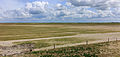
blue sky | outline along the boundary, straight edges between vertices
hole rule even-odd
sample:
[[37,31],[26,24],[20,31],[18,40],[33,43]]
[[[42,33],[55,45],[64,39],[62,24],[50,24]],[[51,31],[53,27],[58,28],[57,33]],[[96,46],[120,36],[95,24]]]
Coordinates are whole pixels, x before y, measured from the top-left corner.
[[34,22],[32,23],[37,22],[120,22],[120,0],[0,0],[0,21],[1,23],[10,22]]

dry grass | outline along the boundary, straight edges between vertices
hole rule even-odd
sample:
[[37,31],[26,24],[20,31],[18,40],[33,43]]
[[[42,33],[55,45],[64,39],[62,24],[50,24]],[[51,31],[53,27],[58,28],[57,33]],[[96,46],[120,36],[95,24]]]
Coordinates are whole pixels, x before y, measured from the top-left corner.
[[120,32],[120,25],[118,24],[75,24],[77,23],[73,24],[72,23],[70,24],[56,24],[52,23],[54,24],[0,24],[0,32],[3,32],[1,33],[0,34],[0,41],[12,40],[25,39],[41,38],[49,37],[53,37],[68,36],[80,34],[84,34],[103,33],[116,32]]

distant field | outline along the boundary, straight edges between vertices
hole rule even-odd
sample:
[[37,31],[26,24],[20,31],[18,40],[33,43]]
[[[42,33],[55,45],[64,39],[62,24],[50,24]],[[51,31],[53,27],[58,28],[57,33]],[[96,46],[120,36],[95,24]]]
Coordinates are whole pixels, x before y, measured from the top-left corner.
[[14,23],[5,23],[7,24],[1,23],[0,26],[0,41],[13,40],[23,39],[27,39],[42,38],[54,37],[69,36],[81,34],[88,34],[103,33],[107,33],[116,32],[120,32],[120,24],[118,23],[60,23],[62,24],[58,23],[50,23],[52,24],[48,23],[39,23],[41,24],[37,23],[20,23],[22,24]]

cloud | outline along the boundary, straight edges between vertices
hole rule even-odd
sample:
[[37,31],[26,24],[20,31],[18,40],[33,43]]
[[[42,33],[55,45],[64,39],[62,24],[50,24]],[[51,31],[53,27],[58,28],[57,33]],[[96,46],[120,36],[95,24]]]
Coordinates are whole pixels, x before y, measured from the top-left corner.
[[24,8],[21,8],[13,10],[8,10],[4,12],[3,12],[2,16],[5,18],[23,18],[32,17],[30,18],[34,17],[37,18],[35,17],[40,17],[38,18],[45,16],[47,12],[48,7],[47,9],[48,2],[44,2],[37,1],[30,3],[29,4],[28,2]]
[[28,3],[26,4],[26,8],[29,12],[31,14],[38,14],[46,12],[47,6],[48,6],[48,2],[44,2],[34,1],[36,2]]
[[68,2],[69,2],[73,5],[77,7],[80,6],[89,6],[89,7],[101,10],[104,10],[112,8],[120,7],[120,0],[68,0]]
[[64,19],[62,20],[81,19],[86,19],[101,18],[108,18],[119,17],[120,15],[120,11],[117,10],[120,10],[119,5],[119,0],[113,1],[115,0],[67,0],[69,1],[65,2],[65,4],[60,3],[54,4],[53,4],[49,2],[42,1],[38,1],[30,2],[26,3],[26,7],[25,5],[24,7],[13,10],[8,10],[0,12],[1,14],[0,13],[0,18],[15,19],[33,19],[33,20],[37,19],[54,20],[52,19],[56,20],[60,20]]

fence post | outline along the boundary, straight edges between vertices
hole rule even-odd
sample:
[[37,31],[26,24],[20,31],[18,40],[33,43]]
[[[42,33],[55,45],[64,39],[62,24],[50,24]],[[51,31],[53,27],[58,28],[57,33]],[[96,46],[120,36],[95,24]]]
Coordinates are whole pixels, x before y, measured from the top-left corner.
[[86,45],[88,45],[88,39],[86,42]]
[[110,42],[109,38],[108,37],[108,42]]
[[54,43],[54,50],[56,48]]
[[117,39],[116,37],[116,41],[117,43]]
[[116,44],[118,40],[116,37]]

